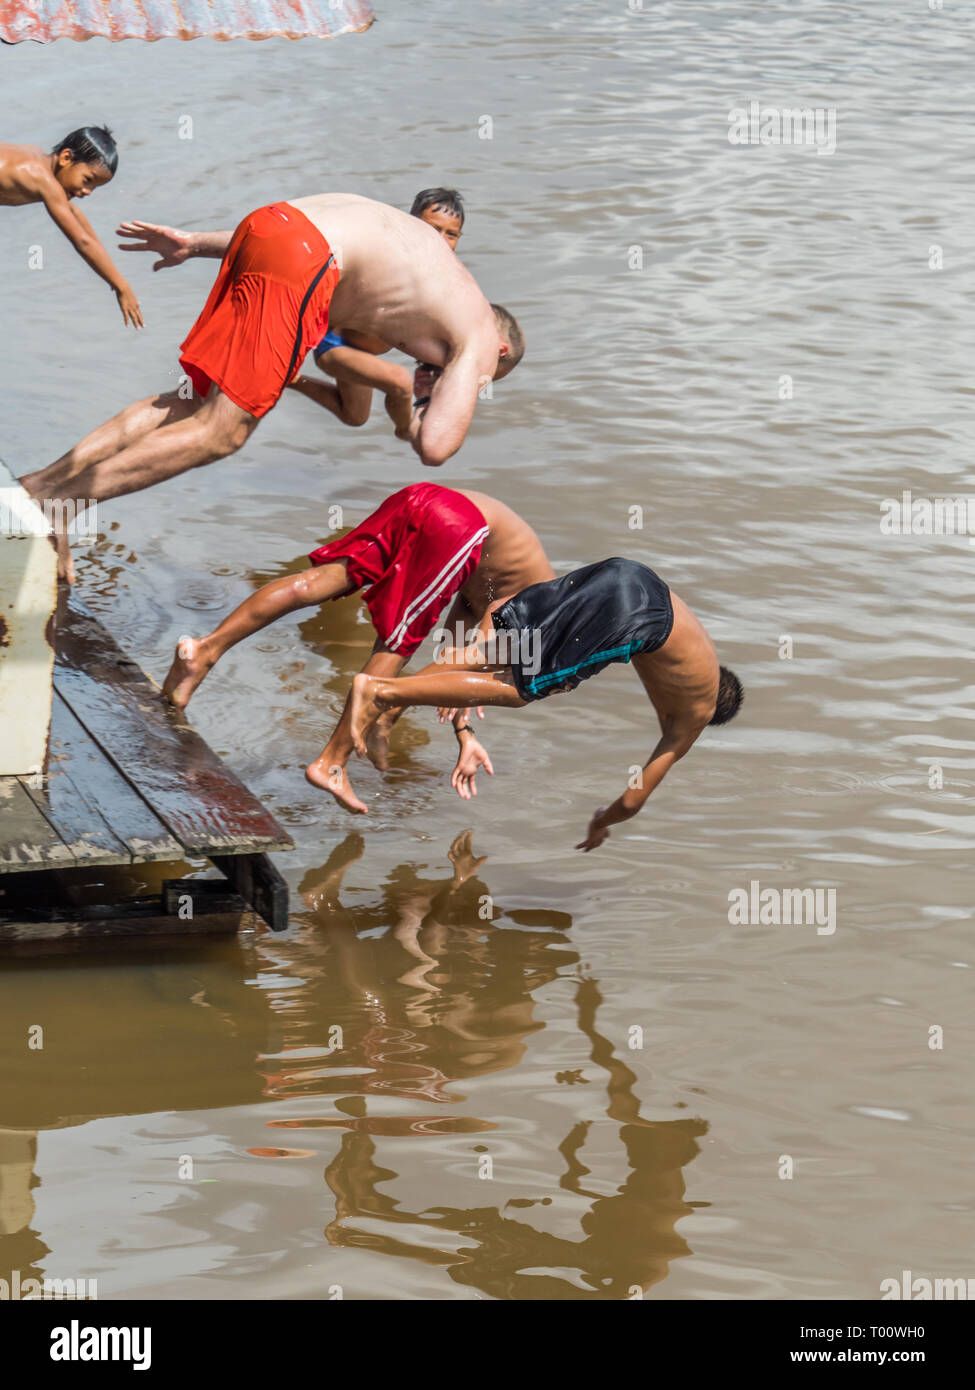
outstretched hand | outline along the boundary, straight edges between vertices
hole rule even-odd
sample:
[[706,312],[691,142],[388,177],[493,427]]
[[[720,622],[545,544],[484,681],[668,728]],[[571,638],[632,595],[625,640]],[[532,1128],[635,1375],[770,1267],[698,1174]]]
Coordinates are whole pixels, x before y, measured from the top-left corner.
[[131,238],[118,244],[121,251],[150,251],[161,257],[153,265],[153,271],[182,264],[191,254],[192,233],[165,226],[139,221],[121,223],[117,231],[117,236]]
[[115,291],[118,304],[126,325],[130,324],[139,330],[145,326],[141,309],[138,300],[128,284]]
[[482,766],[488,774],[493,776],[493,767],[487,752],[473,735],[469,740],[465,740],[451,778],[451,784],[462,799],[470,799],[477,795],[475,775]]
[[585,839],[574,847],[588,852],[600,846],[610,836],[610,831],[603,823],[603,818],[608,808],[602,807],[595,812],[590,822]]

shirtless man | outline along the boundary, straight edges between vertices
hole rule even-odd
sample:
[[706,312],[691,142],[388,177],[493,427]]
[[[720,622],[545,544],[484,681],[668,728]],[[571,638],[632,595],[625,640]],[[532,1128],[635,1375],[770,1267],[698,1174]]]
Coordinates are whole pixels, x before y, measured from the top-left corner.
[[[344,597],[367,585],[365,600],[379,637],[363,672],[393,680],[429,633],[447,602],[454,599],[445,624],[448,632],[460,631],[462,647],[467,633],[489,620],[489,610],[530,586],[555,577],[537,535],[528,524],[504,504],[484,494],[422,482],[396,492],[350,533],[311,552],[312,570],[274,580],[249,597],[211,633],[202,639],[181,638],[163,692],[177,708],[184,708],[197,687],[226,650],[289,612]],[[305,770],[309,782],[331,793],[344,808],[359,815],[369,810],[352,788],[346,769],[353,750],[349,701],[324,751]],[[494,775],[488,755],[474,735],[465,712],[453,718],[460,751],[451,782],[464,800],[476,794],[475,774],[481,766]],[[370,736],[370,758],[385,771],[390,729],[401,708],[377,723]]]
[[[366,424],[371,414],[373,391],[381,392],[397,438],[408,439],[414,410],[412,376],[403,365],[383,361],[390,345],[343,327],[332,319],[323,340],[313,349],[315,363],[323,373],[333,378],[334,384],[299,374],[290,382],[290,388],[327,409],[346,425],[357,427]],[[430,188],[417,193],[409,214],[431,225],[454,252],[463,232],[465,214],[462,200],[456,189]]]
[[126,224],[119,230],[134,241],[127,249],[155,251],[160,257],[153,269],[180,264],[191,257],[223,257],[220,271],[203,311],[184,343],[180,361],[196,389],[189,400],[178,389],[138,401],[89,435],[52,465],[19,480],[35,500],[62,499],[83,503],[128,494],[236,452],[292,380],[306,353],[323,338],[331,312],[342,325],[373,336],[442,371],[433,384],[429,404],[412,417],[408,436],[424,465],[440,466],[460,448],[473,415],[479,390],[488,380],[505,377],[521,359],[473,278],[433,227],[390,206],[354,195],[326,194],[267,205],[246,217],[234,232],[190,233],[143,223]]
[[609,827],[634,817],[673,764],[685,755],[708,724],[723,724],[736,716],[744,695],[736,675],[720,664],[707,632],[686,605],[648,566],[617,557],[593,564],[522,592],[493,610],[493,629],[484,629],[486,637],[412,677],[394,680],[364,672],[353,680],[351,731],[357,753],[368,755],[367,737],[380,718],[402,705],[429,705],[452,709],[491,705],[515,709],[557,693],[570,691],[611,663],[631,661],[657,713],[662,734],[641,773],[612,805],[596,810],[578,850],[594,850],[609,836]]
[[109,182],[114,176],[118,163],[117,146],[109,130],[99,127],[83,127],[70,133],[48,153],[36,146],[0,143],[0,205],[13,207],[42,202],[53,221],[88,264],[114,291],[125,323],[141,328],[144,322],[138,301],[128,283],[116,268],[91,225],[75,204]]

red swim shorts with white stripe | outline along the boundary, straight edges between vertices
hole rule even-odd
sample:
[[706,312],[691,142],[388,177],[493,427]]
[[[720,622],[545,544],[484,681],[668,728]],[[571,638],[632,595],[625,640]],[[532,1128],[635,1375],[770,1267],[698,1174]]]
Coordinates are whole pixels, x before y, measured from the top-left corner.
[[410,485],[386,499],[378,509],[346,535],[313,551],[309,557],[314,566],[345,560],[350,581],[365,589],[364,598],[378,636],[389,649],[406,658],[411,655],[430,632],[444,607],[467,581],[477,566],[489,528],[478,508],[462,494],[432,483]]

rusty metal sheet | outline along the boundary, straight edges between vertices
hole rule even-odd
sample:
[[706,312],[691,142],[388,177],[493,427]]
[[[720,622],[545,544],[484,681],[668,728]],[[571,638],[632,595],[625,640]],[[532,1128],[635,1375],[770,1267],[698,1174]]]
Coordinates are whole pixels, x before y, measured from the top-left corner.
[[0,40],[11,43],[27,41],[50,42],[60,38],[79,40],[102,37],[112,40],[212,37],[219,40],[310,37],[327,38],[368,29],[374,18],[373,5],[366,0],[0,0]]

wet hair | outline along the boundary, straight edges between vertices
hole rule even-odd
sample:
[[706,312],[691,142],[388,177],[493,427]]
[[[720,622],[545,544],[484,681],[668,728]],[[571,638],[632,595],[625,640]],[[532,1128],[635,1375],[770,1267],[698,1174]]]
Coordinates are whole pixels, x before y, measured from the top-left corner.
[[502,335],[508,342],[510,349],[509,353],[504,359],[510,370],[519,364],[524,355],[526,347],[525,336],[518,322],[510,312],[500,305],[492,304],[491,307],[494,313],[498,327]]
[[432,209],[443,211],[459,218],[463,226],[465,214],[461,196],[456,190],[442,187],[437,187],[424,190],[417,194],[410,210],[410,215],[419,218],[426,211]]
[[70,152],[75,163],[85,163],[103,166],[110,175],[114,175],[118,165],[118,155],[116,143],[110,130],[106,127],[87,126],[72,131],[54,146],[52,153],[56,155],[66,149]]
[[735,717],[744,701],[744,690],[737,676],[728,668],[720,666],[719,687],[715,711],[709,723],[713,725],[725,724]]

